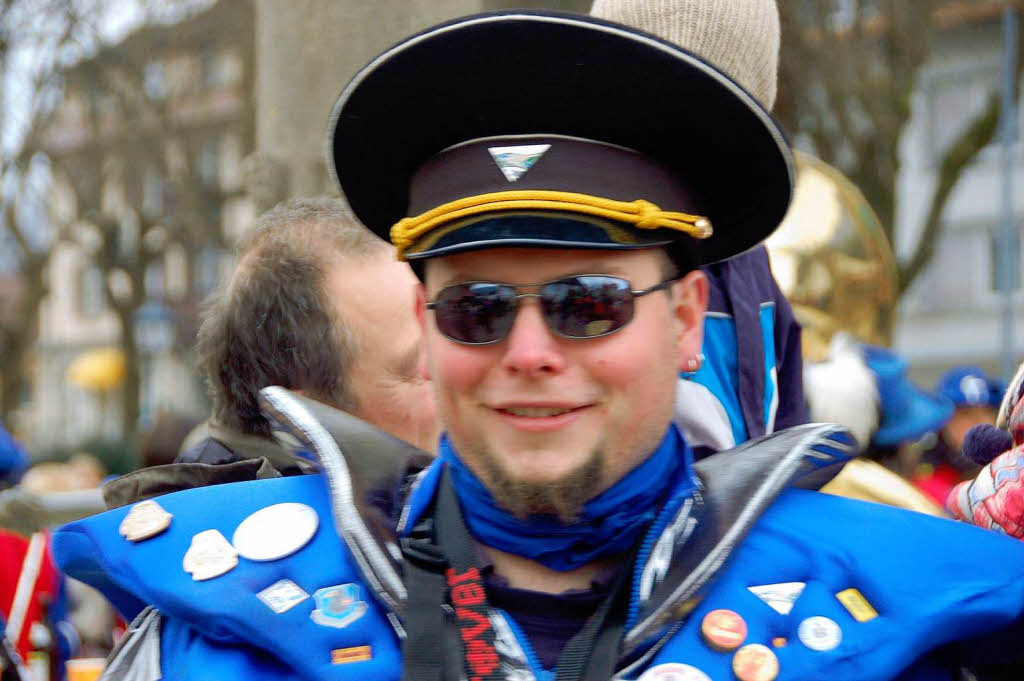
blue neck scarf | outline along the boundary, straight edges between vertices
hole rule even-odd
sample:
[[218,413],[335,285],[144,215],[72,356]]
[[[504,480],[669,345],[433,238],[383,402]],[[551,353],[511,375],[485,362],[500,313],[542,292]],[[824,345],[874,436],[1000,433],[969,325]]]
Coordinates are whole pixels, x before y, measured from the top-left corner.
[[695,485],[691,468],[692,456],[682,434],[671,424],[664,438],[650,457],[603,493],[586,503],[578,521],[564,526],[555,515],[536,515],[523,521],[500,508],[482,482],[463,464],[446,436],[440,442],[440,458],[448,465],[464,517],[470,533],[483,544],[537,561],[554,570],[563,571],[573,570],[603,557],[626,551],[638,542],[641,534],[651,523],[669,496],[691,493]]

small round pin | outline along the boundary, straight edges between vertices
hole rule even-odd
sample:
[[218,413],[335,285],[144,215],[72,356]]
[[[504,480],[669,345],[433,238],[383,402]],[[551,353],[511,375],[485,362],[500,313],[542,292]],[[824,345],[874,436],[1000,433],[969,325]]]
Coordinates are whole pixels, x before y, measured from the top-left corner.
[[736,649],[743,643],[747,635],[747,625],[741,616],[736,612],[726,609],[718,609],[708,612],[704,617],[701,624],[701,634],[709,647],[720,652],[728,652]]
[[748,644],[737,650],[732,661],[733,671],[739,681],[774,681],[778,675],[779,671],[778,659],[772,650],[761,644]]
[[835,649],[842,642],[842,631],[839,625],[831,619],[821,616],[815,616],[804,619],[798,627],[798,639],[809,649],[821,652]]
[[701,670],[688,664],[678,663],[665,663],[653,667],[647,670],[637,681],[711,681],[710,677]]

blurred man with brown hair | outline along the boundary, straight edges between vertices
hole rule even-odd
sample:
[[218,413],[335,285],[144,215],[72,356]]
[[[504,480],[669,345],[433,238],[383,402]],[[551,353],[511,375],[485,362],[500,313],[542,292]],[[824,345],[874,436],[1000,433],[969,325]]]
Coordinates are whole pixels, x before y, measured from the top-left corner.
[[269,385],[283,386],[348,412],[428,452],[436,446],[438,427],[430,384],[421,374],[422,335],[411,313],[416,280],[408,265],[395,260],[392,248],[366,231],[337,199],[317,198],[288,200],[261,216],[252,235],[240,246],[238,266],[229,281],[208,300],[198,338],[200,365],[208,379],[214,410],[199,443],[193,434],[178,462],[221,464],[264,457],[280,472],[293,475],[309,469],[306,463],[289,455],[270,438],[270,429],[257,404],[258,390]]

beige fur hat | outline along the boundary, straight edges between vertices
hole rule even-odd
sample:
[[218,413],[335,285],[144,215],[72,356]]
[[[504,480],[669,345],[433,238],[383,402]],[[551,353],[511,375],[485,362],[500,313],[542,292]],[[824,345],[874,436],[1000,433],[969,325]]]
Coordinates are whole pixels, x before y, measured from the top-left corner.
[[595,0],[590,15],[642,30],[674,43],[709,62],[749,91],[767,111],[771,111],[775,101],[780,39],[780,22],[775,0]]

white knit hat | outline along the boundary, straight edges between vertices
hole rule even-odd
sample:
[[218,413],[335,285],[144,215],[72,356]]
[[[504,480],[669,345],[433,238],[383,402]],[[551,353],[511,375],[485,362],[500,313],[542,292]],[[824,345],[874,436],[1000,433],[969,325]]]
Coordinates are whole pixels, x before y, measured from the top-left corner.
[[780,39],[779,15],[775,0],[595,0],[590,15],[642,30],[674,43],[704,59],[748,90],[766,110],[771,111],[775,101]]

